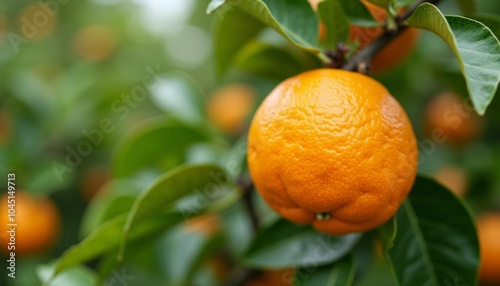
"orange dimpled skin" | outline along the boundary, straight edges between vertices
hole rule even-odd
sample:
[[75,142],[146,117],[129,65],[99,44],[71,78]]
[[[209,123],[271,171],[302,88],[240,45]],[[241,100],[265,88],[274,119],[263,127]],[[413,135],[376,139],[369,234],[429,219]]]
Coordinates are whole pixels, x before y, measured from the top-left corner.
[[38,199],[31,196],[27,193],[23,191],[17,191],[15,199],[15,222],[17,225],[15,233],[15,249],[9,249],[10,236],[7,231],[10,229],[8,218],[9,209],[8,205],[12,203],[5,193],[0,201],[0,229],[1,233],[0,240],[1,251],[5,253],[15,252],[17,255],[26,256],[41,253],[52,247],[59,234],[60,226],[60,215],[54,203],[48,198]]
[[500,241],[500,213],[487,213],[489,214],[484,214],[478,218],[478,234],[481,253],[481,265],[479,273],[480,281],[486,285],[500,285]]
[[269,205],[282,216],[296,223],[310,223],[318,230],[327,234],[338,235],[369,230],[379,226],[393,216],[410,191],[416,175],[418,154],[415,136],[406,114],[400,105],[381,84],[364,75],[348,71],[329,69],[320,69],[303,73],[288,79],[277,86],[265,100],[255,114],[249,132],[248,162],[251,175],[257,189]]

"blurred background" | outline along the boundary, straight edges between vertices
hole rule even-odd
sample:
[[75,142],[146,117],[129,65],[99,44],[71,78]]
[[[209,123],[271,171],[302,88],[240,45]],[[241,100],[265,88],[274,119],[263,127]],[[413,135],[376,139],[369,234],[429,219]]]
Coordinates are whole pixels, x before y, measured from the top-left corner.
[[[214,65],[212,23],[217,14],[205,15],[208,0],[66,0],[24,1],[0,2],[0,173],[7,182],[7,173],[15,173],[18,194],[19,220],[26,217],[19,243],[26,245],[17,257],[17,279],[8,279],[6,266],[0,268],[0,285],[37,285],[50,269],[50,263],[72,245],[77,243],[103,221],[127,210],[134,198],[156,175],[184,162],[214,162],[224,166],[237,153],[244,159],[245,133],[253,113],[265,96],[283,79],[301,71],[321,66],[318,61],[296,49],[272,31],[265,31],[258,39],[269,47],[266,54],[237,62],[225,76],[218,76]],[[453,191],[466,198],[477,213],[498,209],[500,205],[500,99],[496,96],[484,117],[477,117],[469,109],[457,110],[454,105],[463,106],[466,94],[465,84],[451,50],[436,36],[423,32],[416,49],[409,59],[391,71],[375,75],[401,103],[409,114],[420,143],[420,171],[433,174]],[[204,238],[216,236],[221,242],[227,237],[241,237],[239,245],[230,246],[237,252],[244,248],[250,236],[246,213],[233,209],[226,217],[207,218],[200,223],[165,233],[158,241],[145,249],[141,258],[127,264],[126,273],[135,277],[128,285],[168,285],[182,270],[182,253],[172,251],[189,242],[196,247]],[[219,243],[218,250],[197,271],[199,285],[217,285],[235,269],[230,251],[222,250]],[[373,285],[374,280],[389,286],[392,278],[378,257],[363,285]],[[146,163],[130,167],[120,153],[132,149],[152,151],[140,156],[157,157],[153,165]],[[488,19],[488,14],[500,14],[500,2],[482,0],[477,2],[477,18]],[[98,264],[92,263],[70,275],[86,281]],[[450,129],[449,140],[436,140],[431,133],[436,126]],[[450,128],[439,122],[450,109],[449,117],[458,116],[459,128]],[[461,14],[454,1],[445,1],[440,7],[445,14]],[[273,51],[287,54],[286,65],[275,64]],[[136,137],[146,132],[152,136],[138,143]],[[274,216],[262,205],[261,216]],[[235,175],[245,171],[244,163],[234,170]],[[2,201],[1,214],[5,220],[5,201]],[[151,135],[151,130],[164,131],[159,134]],[[9,257],[3,252],[2,262]],[[36,217],[46,217],[40,222]]]

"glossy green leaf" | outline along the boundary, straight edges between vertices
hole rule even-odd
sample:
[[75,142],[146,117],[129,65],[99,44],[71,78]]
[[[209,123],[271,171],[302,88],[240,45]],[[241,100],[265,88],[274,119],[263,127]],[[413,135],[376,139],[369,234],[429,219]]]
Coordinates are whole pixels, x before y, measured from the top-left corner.
[[264,24],[252,16],[240,10],[228,7],[222,7],[216,12],[213,26],[214,50],[217,71],[219,75],[221,75],[226,72],[241,48],[243,48],[249,41],[253,39],[261,32],[264,27]]
[[224,4],[226,0],[212,0],[209,4],[207,8],[206,13],[209,14],[211,13],[217,9]]
[[458,59],[463,74],[466,80],[469,94],[476,110],[479,114],[483,115],[492,100],[500,80],[500,43],[488,27],[474,20],[458,16],[444,16],[433,4],[425,3],[420,5],[407,21],[409,25],[428,30],[436,34],[443,39],[454,52]]
[[[137,198],[128,215],[126,224],[123,229],[121,247],[123,252],[130,232],[139,227],[146,221],[151,219],[165,212],[165,210],[173,207],[177,208],[181,213],[186,212],[192,212],[199,213],[204,209],[212,202],[224,197],[232,189],[236,189],[230,181],[226,172],[219,167],[212,165],[182,165],[160,176],[144,191]],[[184,206],[175,206],[174,203],[189,195],[195,195],[194,201],[192,201],[189,209]]]
[[[64,252],[58,260],[53,273],[54,276],[70,268],[89,261],[117,248],[121,242],[123,230],[128,215],[121,215],[103,224],[77,245],[73,246]],[[173,212],[160,215],[142,224],[131,232],[128,237],[128,241],[136,241],[145,236],[149,236],[177,223],[185,219],[185,214],[178,212]]]
[[307,1],[285,0],[233,0],[225,2],[230,6],[235,7],[251,15],[265,24],[273,28],[280,33],[292,43],[298,47],[308,52],[317,53],[320,51],[317,47],[318,35],[318,18]]
[[314,286],[318,285],[333,286],[348,286],[353,285],[356,269],[355,257],[352,253],[331,265],[325,265],[320,267],[312,268],[302,267],[297,269],[294,284],[296,286]]
[[140,185],[136,181],[128,179],[119,179],[111,181],[104,186],[100,195],[91,201],[87,207],[83,216],[80,228],[80,233],[82,237],[85,237],[91,233],[103,223],[120,214],[127,213],[130,209],[135,198],[141,191]]
[[51,278],[54,271],[55,264],[49,264],[47,265],[39,265],[36,269],[36,273],[41,282],[46,286],[65,286],[69,285],[74,286],[95,286],[97,281],[95,272],[87,267],[80,265],[70,268],[63,272],[55,279],[49,282],[50,276]]
[[172,121],[158,120],[153,120],[135,127],[133,131],[125,138],[117,148],[113,161],[114,175],[117,177],[123,177],[135,175],[141,171],[152,171],[156,173],[160,173],[168,170],[180,164],[185,158],[185,152],[190,145],[199,142],[207,141],[209,136],[204,132],[200,128]]
[[478,241],[472,213],[464,203],[449,191],[431,179],[419,175],[408,198],[397,213],[397,234],[392,248],[387,250],[387,257],[392,267],[395,278],[400,285],[435,285],[466,285],[476,285],[479,259],[479,252]]
[[378,230],[378,234],[382,242],[385,249],[389,249],[393,247],[395,238],[397,234],[397,224],[396,217],[393,217],[392,219],[381,226],[376,230]]
[[318,232],[308,225],[297,225],[280,218],[280,220],[260,232],[254,240],[244,256],[244,262],[252,267],[261,268],[283,268],[291,266],[299,266],[322,265],[337,261],[343,257],[354,248],[361,235],[356,233],[343,236],[331,236],[324,234]]
[[462,13],[467,15],[475,13],[476,8],[475,7],[475,0],[455,0],[457,4],[462,12]]
[[325,37],[323,41],[326,47],[335,50],[339,42],[347,42],[349,38],[349,23],[348,18],[343,8],[338,0],[327,0],[319,3],[318,8],[318,12],[320,16],[321,20],[325,24],[326,30]]
[[347,0],[337,0],[341,5],[351,24],[358,26],[369,27],[377,27],[381,25],[375,20],[370,12],[363,3],[359,1]]
[[306,70],[306,66],[296,57],[286,49],[267,44],[259,41],[254,41],[243,48],[236,59],[234,65],[240,69],[256,75],[269,78],[273,78],[277,80],[283,80]]
[[481,13],[482,14],[477,14],[470,16],[472,18],[482,23],[492,30],[492,31],[498,39],[499,37],[500,39],[500,16],[498,15],[493,14]]

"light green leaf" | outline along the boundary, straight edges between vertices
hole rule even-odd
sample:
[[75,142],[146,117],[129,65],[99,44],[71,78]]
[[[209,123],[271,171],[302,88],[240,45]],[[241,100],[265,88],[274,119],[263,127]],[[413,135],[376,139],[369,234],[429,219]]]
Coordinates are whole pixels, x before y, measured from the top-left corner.
[[298,268],[296,271],[294,286],[314,286],[318,285],[333,286],[348,286],[353,285],[356,268],[355,258],[352,253],[331,265],[327,265],[319,267],[313,270],[306,268]]
[[[145,190],[139,195],[127,217],[127,222],[123,229],[121,245],[121,254],[123,254],[128,237],[130,232],[139,227],[146,221],[150,220],[165,212],[165,210],[174,207],[182,213],[187,212],[201,213],[210,203],[224,197],[232,190],[236,188],[230,181],[227,173],[220,168],[214,165],[182,165],[160,176]],[[174,203],[186,196],[191,194],[195,195],[188,205],[181,205],[175,206]]]
[[322,21],[325,25],[326,29],[325,39],[323,40],[326,47],[335,50],[339,42],[347,42],[349,38],[349,23],[348,18],[341,5],[338,0],[327,0],[319,3],[318,8],[319,15]]
[[433,4],[425,3],[420,5],[407,21],[409,25],[428,30],[436,34],[444,40],[454,52],[458,59],[463,74],[467,83],[468,91],[474,105],[476,111],[482,116],[485,112],[487,107],[492,100],[500,80],[500,44],[498,40],[488,27],[474,20],[458,16],[443,16],[439,10]]
[[[383,8],[387,8],[392,4],[393,0],[367,0],[367,2],[369,2]],[[359,0],[355,0],[357,1]]]
[[248,42],[256,37],[264,28],[264,24],[252,16],[240,10],[224,6],[225,9],[221,8],[215,15],[213,32],[214,34],[214,49],[217,72],[220,75],[224,74],[232,63],[241,48],[243,48]]
[[280,220],[260,232],[254,240],[244,256],[244,262],[252,267],[263,268],[283,268],[293,266],[299,266],[322,265],[337,261],[351,251],[361,237],[361,234],[356,233],[343,236],[331,236],[324,234],[318,232],[308,225],[297,225],[280,218]]
[[50,277],[52,277],[55,268],[55,264],[51,263],[52,264],[40,265],[36,268],[36,273],[41,282],[48,286],[65,286],[69,285],[74,286],[95,286],[97,281],[97,277],[94,271],[85,266],[81,265],[76,266],[69,269],[63,272],[55,279],[49,282]]
[[397,213],[397,234],[392,248],[386,251],[388,260],[393,270],[394,276],[399,285],[411,286],[416,285],[476,285],[479,256],[479,247],[472,213],[464,203],[449,191],[431,179],[419,175],[408,198]]
[[217,9],[224,4],[226,0],[212,0],[209,4],[207,8],[206,13],[209,14],[211,13]]
[[316,15],[307,1],[285,0],[229,0],[227,4],[246,12],[267,25],[273,28],[280,33],[292,43],[298,47],[308,52],[316,54],[320,52],[317,46],[318,36],[318,29],[319,23]]
[[184,161],[187,148],[192,144],[209,140],[209,136],[199,127],[180,123],[171,120],[167,121],[161,119],[159,120],[152,120],[135,127],[133,131],[121,142],[114,154],[113,163],[114,173],[115,177],[125,177],[135,175],[141,171],[151,171],[158,174],[174,167],[178,165]]

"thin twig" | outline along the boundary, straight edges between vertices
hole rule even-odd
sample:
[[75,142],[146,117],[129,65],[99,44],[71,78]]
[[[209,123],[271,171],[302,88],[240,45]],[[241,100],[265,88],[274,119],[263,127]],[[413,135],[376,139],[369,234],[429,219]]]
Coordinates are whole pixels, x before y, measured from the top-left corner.
[[433,4],[436,4],[442,0],[434,0],[426,1],[422,0],[416,2],[403,14],[397,19],[398,27],[397,31],[387,31],[365,48],[360,51],[354,56],[344,65],[343,64],[342,69],[346,70],[357,71],[359,66],[367,63],[379,52],[387,45],[394,40],[403,32],[408,28],[404,22],[408,19],[418,6],[425,2]]
[[237,182],[242,189],[243,193],[243,201],[250,217],[253,229],[256,231],[259,225],[259,220],[253,201],[252,195],[254,188],[254,186],[252,180],[248,177],[241,177],[239,178],[238,178]]

